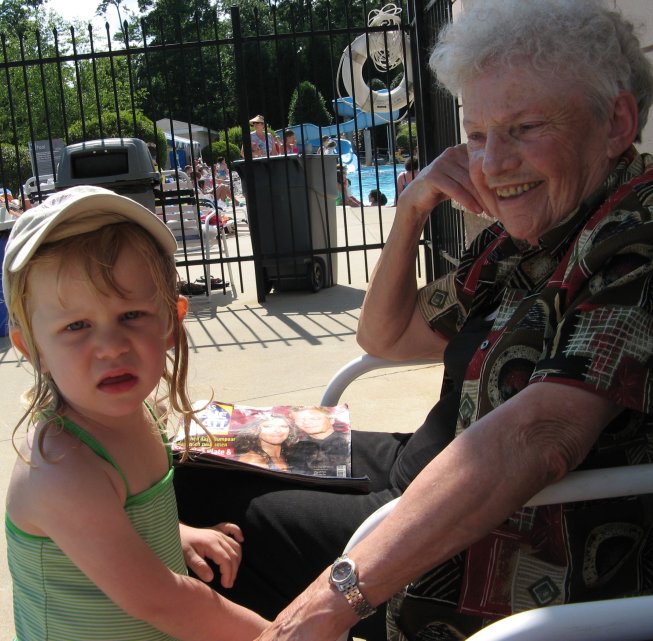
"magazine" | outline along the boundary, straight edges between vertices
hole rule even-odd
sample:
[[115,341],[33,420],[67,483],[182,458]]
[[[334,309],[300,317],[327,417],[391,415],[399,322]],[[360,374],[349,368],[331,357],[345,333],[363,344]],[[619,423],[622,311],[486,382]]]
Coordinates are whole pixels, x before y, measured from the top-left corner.
[[[346,404],[331,407],[313,406],[279,406],[257,407],[214,401],[198,401],[193,404],[202,423],[211,436],[194,420],[189,429],[189,458],[183,465],[218,466],[272,475],[280,479],[312,485],[326,485],[368,492],[368,479],[351,477],[351,438],[349,410]],[[178,462],[184,450],[185,434],[183,420],[172,440],[173,451]]]

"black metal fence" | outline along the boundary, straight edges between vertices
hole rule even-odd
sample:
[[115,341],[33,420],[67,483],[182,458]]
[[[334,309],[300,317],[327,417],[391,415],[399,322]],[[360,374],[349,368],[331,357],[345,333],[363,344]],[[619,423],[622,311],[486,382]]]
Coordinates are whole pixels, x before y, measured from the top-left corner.
[[[244,270],[254,264],[259,301],[272,287],[297,286],[314,288],[363,277],[366,281],[389,230],[392,214],[388,208],[367,203],[372,188],[384,192],[392,205],[396,183],[405,159],[418,154],[421,166],[458,138],[457,105],[435,90],[427,68],[428,51],[441,24],[450,18],[452,0],[414,1],[389,12],[344,2],[335,15],[328,1],[246,14],[233,7],[230,12],[165,19],[154,15],[124,29],[119,39],[87,29],[1,35],[0,80],[0,194],[11,214],[30,206],[61,186],[57,166],[64,147],[88,141],[137,137],[146,142],[163,183],[155,186],[157,213],[174,226],[181,245],[177,267],[192,291],[210,291],[210,268],[219,269],[223,283],[231,279],[234,293],[245,288]],[[425,231],[425,251],[419,262],[429,277],[452,267],[433,246],[445,249],[445,256],[458,257],[465,238],[460,216],[449,207],[441,207]],[[300,156],[271,138],[261,159],[252,156],[249,119],[262,113],[267,131],[283,139],[284,128],[293,127]],[[135,177],[112,172],[95,178],[97,183],[119,191]],[[336,141],[336,158],[318,152],[323,135]],[[223,156],[232,167],[226,174],[216,163]],[[203,176],[185,174],[188,165],[193,172],[205,165]],[[203,285],[191,289],[199,268]]]

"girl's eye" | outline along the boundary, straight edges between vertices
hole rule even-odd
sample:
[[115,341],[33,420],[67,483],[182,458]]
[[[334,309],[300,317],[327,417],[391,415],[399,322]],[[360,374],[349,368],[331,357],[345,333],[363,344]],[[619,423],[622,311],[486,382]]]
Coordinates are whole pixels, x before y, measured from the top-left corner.
[[66,330],[69,331],[77,331],[82,329],[86,327],[86,325],[85,321],[76,321],[66,326]]
[[123,317],[126,320],[134,320],[141,317],[143,313],[139,311],[129,311],[124,314]]

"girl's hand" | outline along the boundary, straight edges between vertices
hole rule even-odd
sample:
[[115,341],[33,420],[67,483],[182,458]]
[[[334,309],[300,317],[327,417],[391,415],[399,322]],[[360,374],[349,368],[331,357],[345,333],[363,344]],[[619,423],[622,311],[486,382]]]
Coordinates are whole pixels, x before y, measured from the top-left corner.
[[221,523],[211,528],[195,528],[180,523],[180,532],[184,557],[187,566],[202,580],[206,582],[213,581],[214,573],[205,559],[209,559],[219,566],[221,577],[220,581],[222,586],[226,588],[233,586],[242,557],[241,543],[244,539],[241,529],[237,525],[230,523]]

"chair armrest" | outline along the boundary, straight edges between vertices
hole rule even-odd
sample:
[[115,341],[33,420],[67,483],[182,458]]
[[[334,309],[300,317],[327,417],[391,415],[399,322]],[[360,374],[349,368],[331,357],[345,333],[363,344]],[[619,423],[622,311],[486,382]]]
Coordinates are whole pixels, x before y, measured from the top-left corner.
[[366,373],[378,369],[429,364],[439,362],[434,360],[419,359],[400,361],[394,361],[378,357],[375,357],[368,354],[364,354],[347,363],[331,378],[324,392],[320,403],[322,406],[331,407],[337,405],[345,389],[356,379]]
[[497,621],[469,637],[467,641],[544,641],[558,639],[569,641],[650,641],[653,637],[653,617],[651,613],[653,606],[653,596],[644,596],[544,607],[519,613]]
[[577,501],[645,494],[653,494],[653,464],[641,464],[629,466],[575,471],[569,473],[561,480],[544,488],[527,502],[525,506],[534,506]]

